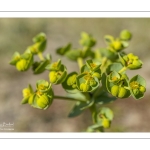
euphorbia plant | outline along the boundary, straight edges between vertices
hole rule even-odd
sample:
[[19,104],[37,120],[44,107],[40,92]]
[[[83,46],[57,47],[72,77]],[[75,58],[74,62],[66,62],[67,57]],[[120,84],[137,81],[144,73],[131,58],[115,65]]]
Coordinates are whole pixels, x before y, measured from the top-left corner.
[[[129,41],[132,37],[131,33],[127,30],[123,30],[117,38],[110,35],[103,36],[107,46],[104,48],[98,48],[94,49],[96,41],[91,35],[85,32],[81,33],[81,38],[79,42],[81,46],[79,49],[73,49],[71,43],[57,49],[56,52],[59,56],[60,55],[67,57],[71,61],[76,61],[79,66],[79,71],[68,72],[66,66],[60,59],[56,61],[52,62],[52,58],[50,54],[43,56],[43,53],[46,48],[47,41],[46,36],[43,32],[39,34],[33,38],[33,45],[27,47],[27,48],[23,54],[19,54],[19,52],[15,52],[10,63],[10,64],[15,66],[18,71],[27,71],[31,66],[34,74],[39,74],[47,70],[49,78],[49,82],[43,79],[36,82],[36,88],[34,91],[30,83],[27,88],[23,89],[23,95],[22,104],[28,104],[35,108],[44,110],[49,108],[55,99],[59,99],[76,101],[76,103],[71,111],[68,116],[73,117],[80,115],[86,109],[90,109],[92,116],[93,124],[87,127],[86,131],[91,132],[95,132],[104,131],[105,128],[109,128],[113,119],[114,115],[112,110],[106,107],[103,107],[103,105],[114,101],[119,98],[123,99],[127,98],[131,96],[135,99],[138,100],[144,97],[144,94],[146,90],[146,83],[144,79],[140,75],[136,75],[130,79],[126,73],[127,69],[131,70],[140,69],[143,64],[139,57],[131,53],[127,54],[123,50],[129,46]],[[53,86],[60,84],[66,91],[66,96],[59,95],[55,95],[53,90]],[[35,61],[34,58],[36,55],[39,57],[40,61]]]

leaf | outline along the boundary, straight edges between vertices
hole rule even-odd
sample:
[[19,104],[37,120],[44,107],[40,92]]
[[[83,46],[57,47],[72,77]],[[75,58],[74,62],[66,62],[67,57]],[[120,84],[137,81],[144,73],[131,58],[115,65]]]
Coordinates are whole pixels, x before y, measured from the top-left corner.
[[11,61],[9,63],[12,65],[16,65],[16,64],[20,58],[20,54],[17,52],[15,52],[12,57]]
[[104,38],[106,43],[109,44],[113,42],[114,41],[114,37],[110,35],[106,35]]
[[80,109],[85,105],[85,103],[77,102],[69,114],[68,117],[75,117],[79,115],[84,111]]
[[45,33],[41,33],[43,32],[40,33],[33,38],[33,41],[34,43],[43,41],[47,38],[46,37]]
[[81,50],[77,50],[79,49],[75,50],[71,50],[65,53],[65,56],[71,60],[76,61],[80,56],[81,58]]
[[109,119],[111,122],[113,119],[114,115],[112,110],[106,107],[103,107],[100,112],[100,114],[104,114],[108,120]]
[[114,101],[118,99],[115,97],[114,97],[107,92],[105,91],[104,90],[101,94],[96,97],[95,98],[95,103],[102,104],[100,105],[113,102]]
[[58,48],[56,51],[57,54],[61,55],[65,55],[71,48],[71,43],[67,44],[66,46]]
[[49,60],[45,60],[40,62],[36,62],[33,64],[33,68],[32,68],[34,72],[34,74],[39,74],[45,71],[45,67],[51,62]]
[[118,54],[106,48],[100,48],[99,50],[100,54],[104,57],[106,57],[111,60],[113,61],[117,59],[118,56],[116,55]]

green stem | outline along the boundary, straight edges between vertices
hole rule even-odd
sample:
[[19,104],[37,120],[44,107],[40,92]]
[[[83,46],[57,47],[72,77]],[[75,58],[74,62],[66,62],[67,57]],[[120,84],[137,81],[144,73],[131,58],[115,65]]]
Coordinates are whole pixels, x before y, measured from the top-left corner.
[[87,102],[84,100],[80,99],[76,99],[69,97],[60,96],[54,95],[54,99],[65,100],[74,101]]
[[96,117],[97,113],[96,107],[94,103],[89,109],[90,109],[92,116],[93,123],[94,125],[97,121]]
[[95,55],[96,59],[100,59],[101,57],[99,50],[97,50],[99,49],[95,50]]
[[38,55],[41,61],[44,61],[45,60],[42,53],[40,52],[39,51]]
[[104,72],[105,72],[106,69],[105,65],[106,65],[108,60],[107,57],[104,57],[102,61],[101,69],[103,73]]
[[127,70],[129,68],[126,67],[124,67],[118,72],[121,73]]
[[77,60],[79,67],[80,69],[83,65],[83,60],[80,56]]

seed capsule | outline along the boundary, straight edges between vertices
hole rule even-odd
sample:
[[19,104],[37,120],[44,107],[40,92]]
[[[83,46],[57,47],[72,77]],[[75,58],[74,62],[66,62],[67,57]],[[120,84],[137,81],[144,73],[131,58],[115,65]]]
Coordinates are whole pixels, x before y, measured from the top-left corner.
[[121,39],[124,40],[130,40],[132,36],[130,32],[127,30],[123,30],[120,34]]
[[140,89],[139,89],[141,93],[142,93],[146,92],[146,88],[144,86],[140,86]]
[[36,102],[38,106],[42,109],[43,109],[49,105],[49,99],[46,95],[42,95],[40,98],[38,98]]
[[49,75],[49,78],[51,83],[55,83],[57,79],[56,72],[55,71],[51,71]]
[[125,96],[127,92],[127,90],[125,88],[121,87],[119,87],[119,91],[118,96],[120,98],[126,97]]
[[115,85],[111,88],[111,94],[116,97],[118,96],[119,88],[119,86]]
[[126,96],[127,92],[127,90],[125,88],[117,86],[118,85],[114,85],[111,89],[111,94],[116,97],[122,98]]
[[71,86],[72,85],[76,82],[76,76],[78,75],[73,75],[69,77],[67,81],[67,85]]

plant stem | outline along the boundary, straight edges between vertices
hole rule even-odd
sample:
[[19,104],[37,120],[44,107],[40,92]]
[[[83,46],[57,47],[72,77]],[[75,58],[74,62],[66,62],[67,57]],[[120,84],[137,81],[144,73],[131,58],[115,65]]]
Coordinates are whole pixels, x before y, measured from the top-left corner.
[[76,99],[69,97],[60,96],[54,95],[54,99],[65,100],[74,101],[87,102],[84,100],[80,99]]
[[95,55],[96,59],[100,59],[101,57],[99,50],[97,50],[99,49],[95,50]]
[[96,117],[97,113],[96,107],[94,103],[89,109],[90,109],[92,116],[93,123],[94,125],[97,121]]
[[83,65],[83,60],[80,56],[77,60],[79,67],[80,69]]
[[38,55],[41,61],[45,60],[41,52],[39,52]]
[[104,57],[102,61],[102,64],[100,68],[101,68],[102,72],[105,72],[106,68],[106,66],[104,65],[106,65],[108,60],[107,57]]
[[126,67],[124,67],[118,72],[121,73],[127,70],[129,68]]

